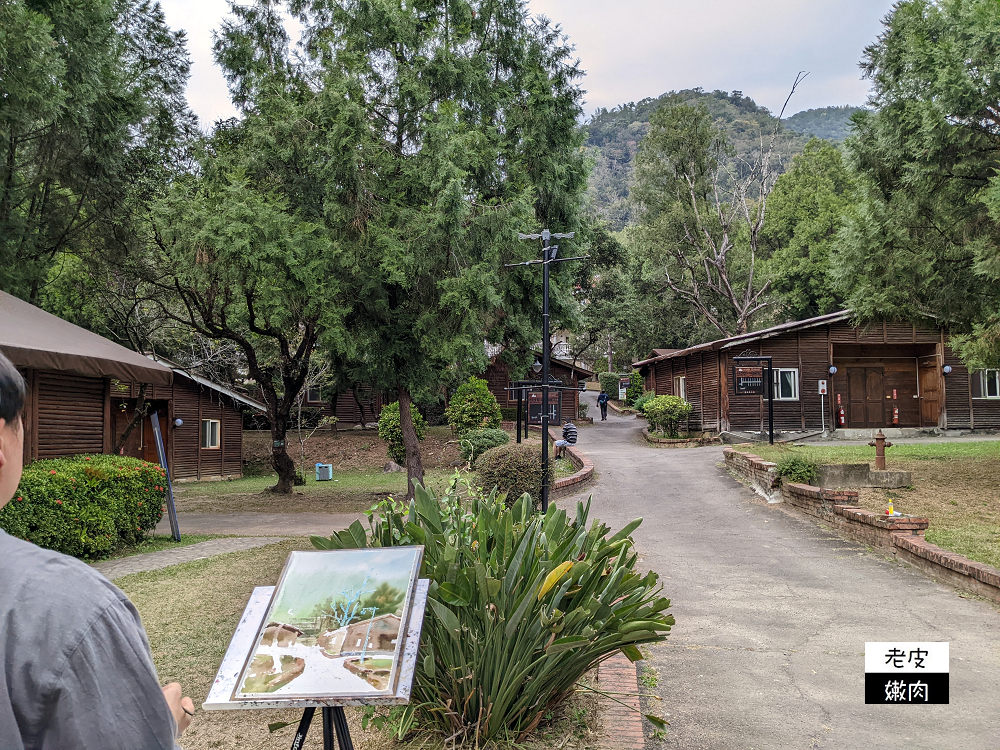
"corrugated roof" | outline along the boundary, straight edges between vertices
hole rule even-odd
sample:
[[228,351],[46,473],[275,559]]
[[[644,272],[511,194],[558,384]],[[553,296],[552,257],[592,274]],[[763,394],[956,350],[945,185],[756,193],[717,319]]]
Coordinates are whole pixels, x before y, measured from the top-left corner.
[[172,384],[173,374],[170,369],[108,339],[75,325],[7,293],[0,291],[0,349],[17,367],[75,373],[86,376],[115,378],[127,382],[137,382],[163,386]]
[[666,359],[675,358],[704,351],[726,349],[750,343],[782,334],[849,319],[854,314],[849,310],[840,311],[800,321],[794,321],[782,324],[766,329],[710,342],[678,350],[673,350],[666,354],[649,358],[633,364],[634,369],[648,364]]

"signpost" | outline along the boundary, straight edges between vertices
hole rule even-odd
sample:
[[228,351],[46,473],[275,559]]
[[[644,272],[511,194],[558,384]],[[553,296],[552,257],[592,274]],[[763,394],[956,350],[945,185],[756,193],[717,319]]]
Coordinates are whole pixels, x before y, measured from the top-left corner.
[[735,395],[766,395],[768,400],[768,421],[769,443],[773,445],[774,439],[773,416],[773,381],[772,358],[768,356],[742,356],[734,358],[733,375],[734,391]]
[[629,376],[622,376],[619,380],[619,390],[618,401],[624,402],[627,396],[627,390],[630,384],[631,384],[631,380]]
[[826,438],[828,434],[825,425],[825,395],[827,395],[827,380],[818,380],[818,392],[821,397],[821,414],[822,436]]

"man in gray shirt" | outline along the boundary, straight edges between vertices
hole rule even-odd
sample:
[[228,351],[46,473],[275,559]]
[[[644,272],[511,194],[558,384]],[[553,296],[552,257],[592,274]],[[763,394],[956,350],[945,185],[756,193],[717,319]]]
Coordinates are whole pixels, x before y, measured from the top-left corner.
[[[160,688],[146,637],[138,613],[127,597],[104,577],[80,561],[15,538],[0,530],[0,750],[169,750],[175,747],[175,739],[187,726],[195,708],[176,683]],[[24,431],[21,416],[25,395],[25,383],[8,359],[0,352],[0,510],[13,498],[22,473]]]

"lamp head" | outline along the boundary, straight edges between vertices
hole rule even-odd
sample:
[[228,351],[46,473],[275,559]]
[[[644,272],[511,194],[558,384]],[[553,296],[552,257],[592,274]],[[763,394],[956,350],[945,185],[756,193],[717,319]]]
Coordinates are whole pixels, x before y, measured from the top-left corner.
[[532,364],[531,369],[536,375],[541,372],[542,365],[536,357],[536,361]]
[[833,375],[837,373],[838,369],[838,368],[834,366],[830,366],[829,369],[829,374]]
[[174,419],[173,423],[175,427],[179,427],[183,425],[184,423],[182,419],[180,418],[176,418]]
[[952,368],[950,365],[946,365],[942,368],[942,372],[946,375],[950,374],[952,372]]

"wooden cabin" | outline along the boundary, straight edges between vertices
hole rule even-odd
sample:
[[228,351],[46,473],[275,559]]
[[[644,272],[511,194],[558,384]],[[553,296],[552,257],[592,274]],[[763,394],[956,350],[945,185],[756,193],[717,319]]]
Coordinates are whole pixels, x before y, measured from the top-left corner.
[[[798,431],[838,427],[839,408],[844,410],[845,429],[906,428],[976,429],[1000,427],[1000,370],[969,372],[948,343],[948,332],[936,326],[886,321],[865,326],[853,325],[851,311],[843,311],[653,356],[634,365],[644,377],[647,390],[684,397],[695,407],[688,423],[691,432],[758,431],[767,425],[767,398],[757,395],[735,395],[733,356],[771,356],[774,382],[774,426],[777,431]],[[827,395],[820,402],[819,381],[827,382]]]
[[[25,464],[40,459],[70,456],[86,453],[110,453],[132,418],[141,382],[147,384],[146,398],[158,416],[169,469],[173,479],[194,479],[242,475],[242,408],[261,410],[265,407],[194,374],[153,360],[44,311],[4,292],[0,292],[0,349],[25,377],[28,387],[25,421]],[[131,433],[119,453],[158,463],[151,422],[148,418]]]
[[[550,376],[565,386],[570,386],[575,390],[554,391],[549,394],[553,404],[558,404],[560,395],[562,399],[561,420],[569,419],[575,422],[578,418],[580,399],[579,385],[587,379],[593,377],[594,373],[580,365],[560,358],[550,357]],[[481,377],[487,381],[489,389],[493,394],[502,408],[517,408],[517,393],[505,389],[512,386],[513,380],[524,380],[541,378],[531,373],[512,373],[510,367],[499,358],[499,354],[495,354],[485,372]],[[541,394],[537,393],[534,397],[540,404]],[[540,353],[535,354],[540,357]]]
[[356,425],[363,426],[378,422],[382,407],[388,402],[384,394],[375,391],[369,386],[360,383],[356,388],[338,395],[335,402],[324,401],[319,386],[306,389],[305,406],[319,409],[323,417],[336,416],[335,429],[345,429]]

